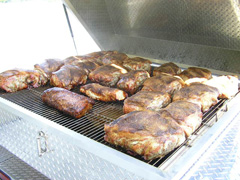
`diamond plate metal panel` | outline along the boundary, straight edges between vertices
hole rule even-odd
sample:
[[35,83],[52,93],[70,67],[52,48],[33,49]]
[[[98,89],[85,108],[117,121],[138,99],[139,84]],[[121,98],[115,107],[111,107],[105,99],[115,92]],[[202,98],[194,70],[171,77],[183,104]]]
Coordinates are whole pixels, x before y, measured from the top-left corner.
[[[142,180],[144,179],[132,173],[90,153],[68,142],[64,141],[59,137],[51,133],[47,130],[36,125],[31,124],[27,121],[18,117],[19,120],[8,123],[4,123],[0,128],[0,144],[10,151],[15,155],[33,167],[46,176],[51,179],[78,179],[85,180],[89,179],[100,180],[105,180],[114,179],[118,180],[127,179]],[[46,133],[48,137],[49,147],[49,151],[41,157],[38,156],[37,139],[39,130]],[[12,169],[7,169],[5,168],[7,173]],[[14,169],[12,171],[18,171],[20,170]],[[1,119],[2,115],[1,113],[0,118]]]
[[136,37],[143,37],[189,43],[207,45],[235,49],[239,50],[240,44],[240,21],[239,23],[240,14],[239,3],[235,0],[216,0],[212,1],[184,0],[186,1],[176,0],[169,1],[163,0],[158,1],[152,0],[143,0],[139,1],[135,0],[121,1],[116,1],[106,0],[106,4],[108,8],[109,15],[111,18],[114,29],[117,34],[126,35]]
[[24,162],[18,158],[17,157],[13,157],[9,159],[8,160],[3,162],[4,163],[0,163],[0,169],[2,170],[9,175],[12,179],[19,180],[49,180],[49,178],[48,178],[37,171]]
[[216,141],[212,146],[214,146],[215,147],[210,149],[212,150],[204,153],[206,154],[202,156],[204,159],[197,162],[195,164],[189,171],[185,176],[188,179],[194,180],[203,179],[214,180],[216,179],[221,180],[225,180],[227,179],[232,180],[236,180],[240,179],[240,174],[239,170],[240,164],[240,116],[237,116],[238,120],[234,122],[231,126],[231,127],[220,141]]
[[3,162],[8,159],[12,157],[14,155],[1,146],[0,147],[0,163]]

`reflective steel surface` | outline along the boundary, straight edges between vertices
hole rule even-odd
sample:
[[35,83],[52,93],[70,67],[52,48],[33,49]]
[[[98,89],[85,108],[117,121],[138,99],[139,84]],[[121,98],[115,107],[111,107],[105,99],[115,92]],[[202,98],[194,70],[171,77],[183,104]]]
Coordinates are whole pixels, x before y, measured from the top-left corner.
[[239,1],[235,0],[170,0],[161,0],[157,1],[153,0],[129,0],[125,1],[99,0],[93,0],[89,1],[81,0],[65,0],[66,4],[75,14],[83,24],[101,48],[105,50],[113,49],[128,53],[153,58],[209,68],[236,73],[240,73],[240,51],[240,14]]

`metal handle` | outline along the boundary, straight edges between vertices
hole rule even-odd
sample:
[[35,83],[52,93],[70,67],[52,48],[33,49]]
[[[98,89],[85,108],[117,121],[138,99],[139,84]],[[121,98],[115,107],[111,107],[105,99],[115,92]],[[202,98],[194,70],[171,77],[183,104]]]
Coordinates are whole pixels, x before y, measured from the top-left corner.
[[39,137],[37,138],[38,152],[39,157],[41,157],[44,153],[49,152],[48,142],[48,138],[46,134],[42,131],[39,132]]

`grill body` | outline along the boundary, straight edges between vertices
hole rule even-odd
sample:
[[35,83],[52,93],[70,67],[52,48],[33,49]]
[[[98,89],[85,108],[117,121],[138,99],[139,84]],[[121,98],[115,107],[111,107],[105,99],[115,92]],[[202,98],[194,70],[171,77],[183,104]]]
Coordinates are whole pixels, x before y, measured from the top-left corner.
[[[239,158],[240,120],[239,110],[238,106],[240,98],[239,94],[230,100],[220,102],[209,112],[204,115],[204,124],[181,146],[164,158],[146,162],[140,157],[134,157],[129,155],[122,149],[114,147],[104,142],[104,137],[103,125],[116,119],[122,114],[122,103],[96,103],[91,112],[79,119],[74,119],[44,105],[41,101],[41,94],[46,87],[34,89],[24,90],[9,94],[0,92],[0,147],[5,148],[50,179],[117,179],[121,180],[166,179],[197,179],[202,176],[211,179],[240,179],[238,170]],[[211,69],[216,74],[239,74],[240,60],[240,20],[239,0],[213,0],[209,1],[189,0],[161,0],[157,1],[151,0],[134,0],[122,1],[100,0],[63,0],[67,6],[79,19],[102,50],[117,50],[133,56],[140,56],[148,58],[157,65],[170,61],[177,63],[180,67],[197,66]],[[16,162],[8,156],[0,156],[0,169],[6,170],[9,166],[8,162]]]
[[[240,98],[238,94],[234,99],[226,101],[221,101],[213,108],[209,112],[204,114],[204,122],[200,128],[181,146],[164,158],[150,161],[145,161],[140,157],[129,156],[128,153],[121,149],[104,142],[103,137],[104,133],[103,128],[104,124],[112,121],[122,114],[122,103],[105,103],[97,102],[93,109],[90,113],[79,119],[74,119],[57,111],[43,104],[41,100],[41,92],[50,87],[46,86],[41,88],[25,90],[10,94],[5,93],[1,94],[0,103],[1,118],[0,129],[0,136],[1,134],[0,144],[18,157],[26,162],[47,177],[51,179],[137,179],[159,179],[180,178],[184,176],[191,176],[187,172],[193,168],[193,165],[200,161],[213,145],[212,144],[219,141],[219,137],[238,121],[238,111],[235,105]],[[213,167],[220,171],[218,164],[213,163]],[[231,164],[227,164],[231,169],[235,161],[231,160]],[[224,154],[226,149],[220,151]]]

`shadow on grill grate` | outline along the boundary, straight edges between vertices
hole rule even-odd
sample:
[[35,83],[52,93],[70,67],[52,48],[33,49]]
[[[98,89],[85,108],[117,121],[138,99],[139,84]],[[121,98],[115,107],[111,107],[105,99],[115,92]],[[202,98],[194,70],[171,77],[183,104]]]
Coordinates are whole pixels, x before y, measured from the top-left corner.
[[[21,106],[31,111],[48,119],[65,127],[99,142],[118,150],[127,154],[131,153],[119,147],[116,147],[104,141],[104,124],[108,123],[113,121],[123,114],[122,108],[123,104],[122,102],[110,103],[101,102],[97,101],[92,110],[87,114],[79,119],[75,119],[58,111],[55,109],[47,106],[42,102],[41,97],[42,92],[51,86],[45,86],[34,89],[24,90],[13,93],[4,93],[0,94],[0,98],[1,97]],[[205,126],[210,127],[217,119],[217,111],[224,105],[226,100],[220,100],[217,105],[211,108],[208,112],[204,114],[203,118],[203,122],[201,126],[192,134],[197,136],[200,130]],[[159,167],[183,147],[192,147],[188,143],[191,138],[191,135],[182,145],[174,150],[163,158],[159,158],[154,160],[146,161],[141,157],[137,155],[131,154],[136,158],[154,166]],[[72,91],[79,93],[79,86]],[[214,116],[216,119],[212,120]]]

